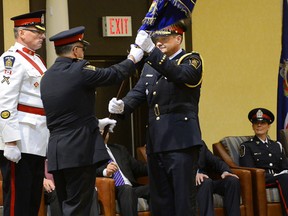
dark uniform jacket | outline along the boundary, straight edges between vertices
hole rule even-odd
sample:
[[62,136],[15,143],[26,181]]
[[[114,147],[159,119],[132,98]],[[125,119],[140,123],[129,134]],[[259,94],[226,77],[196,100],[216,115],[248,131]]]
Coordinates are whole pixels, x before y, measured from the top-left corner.
[[218,157],[214,155],[213,154],[207,147],[204,143],[200,150],[198,164],[198,172],[201,173],[208,174],[210,176],[209,174],[211,173],[216,173],[221,175],[222,173],[226,171],[231,173],[231,171],[228,165],[222,160]]
[[264,144],[256,135],[254,138],[241,144],[240,146],[241,148],[240,159],[239,161],[241,166],[248,167],[254,167],[261,168],[266,170],[266,177],[273,175],[274,173],[278,173],[284,170],[288,169],[288,162],[286,157],[282,146],[280,142],[276,142],[268,139],[268,144]]
[[[112,153],[121,171],[126,178],[130,181],[133,186],[135,186],[139,185],[136,180],[138,177],[147,176],[148,174],[147,164],[141,161],[136,160],[135,158],[131,156],[131,155],[124,146],[117,144],[108,144],[108,146]],[[96,175],[100,177],[103,176],[103,170],[107,167],[108,163],[106,163],[106,164],[98,168],[97,169]]]
[[180,65],[176,64],[185,54],[184,50],[171,61],[156,47],[147,58],[140,79],[133,89],[123,99],[125,106],[124,111],[125,115],[129,114],[142,103],[147,101],[149,109],[149,121],[147,135],[147,153],[160,152],[188,148],[197,145],[201,145],[201,135],[198,117],[198,106],[200,93],[202,74],[202,62],[199,54],[195,53],[189,55],[182,60]]
[[96,87],[117,84],[130,75],[135,71],[134,63],[130,60],[125,60],[120,63],[107,68],[100,69],[90,65],[86,60],[80,60],[61,57],[58,57],[53,65],[47,71],[43,77],[41,83],[41,96],[46,114],[47,120],[47,126],[50,131],[50,135],[48,147],[48,170],[51,171],[95,164],[105,159],[109,158],[102,137],[99,132],[98,124],[98,120],[95,116],[95,95]]

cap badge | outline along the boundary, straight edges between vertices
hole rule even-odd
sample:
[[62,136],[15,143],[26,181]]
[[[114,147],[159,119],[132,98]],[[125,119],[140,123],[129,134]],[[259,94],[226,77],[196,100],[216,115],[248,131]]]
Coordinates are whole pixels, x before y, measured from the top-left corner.
[[41,19],[41,24],[45,25],[44,24],[44,20],[45,22],[44,18],[44,14],[42,14]]
[[262,110],[259,109],[256,114],[256,117],[259,118],[263,118],[263,114]]

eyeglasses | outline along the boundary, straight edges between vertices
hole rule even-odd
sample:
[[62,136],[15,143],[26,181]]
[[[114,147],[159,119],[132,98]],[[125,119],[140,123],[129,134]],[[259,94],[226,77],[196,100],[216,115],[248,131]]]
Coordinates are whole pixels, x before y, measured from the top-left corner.
[[83,52],[84,51],[86,50],[86,46],[76,46],[74,47],[81,48],[82,48]]
[[24,30],[29,31],[35,34],[44,35],[45,33],[45,31],[38,30],[34,29],[24,28],[21,29]]

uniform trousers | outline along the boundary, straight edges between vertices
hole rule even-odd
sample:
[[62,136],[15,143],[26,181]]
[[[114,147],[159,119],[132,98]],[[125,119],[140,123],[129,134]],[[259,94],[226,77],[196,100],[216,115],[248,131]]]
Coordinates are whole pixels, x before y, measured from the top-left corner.
[[[62,214],[56,191],[56,189],[51,192],[44,191],[44,195],[45,203],[47,206],[47,216],[62,216]],[[98,202],[98,195],[96,190],[94,190],[93,201],[90,213],[89,215],[92,216],[97,216],[99,215]]]
[[54,171],[53,174],[56,190],[60,206],[61,211],[63,216],[78,216],[89,215],[93,202],[93,198],[95,189],[96,165],[92,165],[90,166],[86,166],[73,168],[69,168],[61,170]]
[[274,184],[276,183],[279,190],[279,192],[281,200],[281,204],[283,215],[284,216],[288,216],[288,174],[280,174],[282,175],[273,176],[269,176],[267,175],[266,179],[266,183],[269,187],[269,184]]
[[199,147],[193,147],[185,149],[166,152],[149,154],[147,155],[148,163],[150,194],[151,211],[153,216],[192,216],[196,215],[195,209],[196,203],[194,192],[195,192],[195,179],[196,169],[199,153]]
[[123,185],[121,186],[117,186],[116,189],[116,197],[119,204],[120,210],[121,215],[126,216],[137,216],[138,214],[137,208],[138,202],[138,198],[142,198],[146,199],[149,204],[149,189],[148,185],[139,186],[137,187],[133,187],[129,185]]
[[44,168],[44,164],[45,158],[40,156],[29,154],[21,153],[21,160],[17,163],[12,162],[6,159],[3,155],[3,151],[0,151],[0,163],[3,182],[4,213],[4,216],[37,216],[40,206],[42,192],[43,188]]
[[197,199],[200,215],[201,216],[213,216],[214,214],[213,193],[219,194],[224,197],[223,199],[223,203],[225,210],[227,216],[240,216],[240,197],[241,193],[240,184],[239,180],[235,177],[230,176],[225,178],[226,179],[213,180],[209,178],[205,178],[199,187],[198,185]]

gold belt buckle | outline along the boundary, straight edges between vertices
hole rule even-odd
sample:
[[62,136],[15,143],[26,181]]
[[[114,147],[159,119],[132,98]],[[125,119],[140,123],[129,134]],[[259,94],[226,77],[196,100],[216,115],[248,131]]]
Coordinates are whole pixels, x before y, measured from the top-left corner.
[[156,117],[160,116],[160,112],[158,104],[155,104],[154,109],[155,116],[158,116]]

